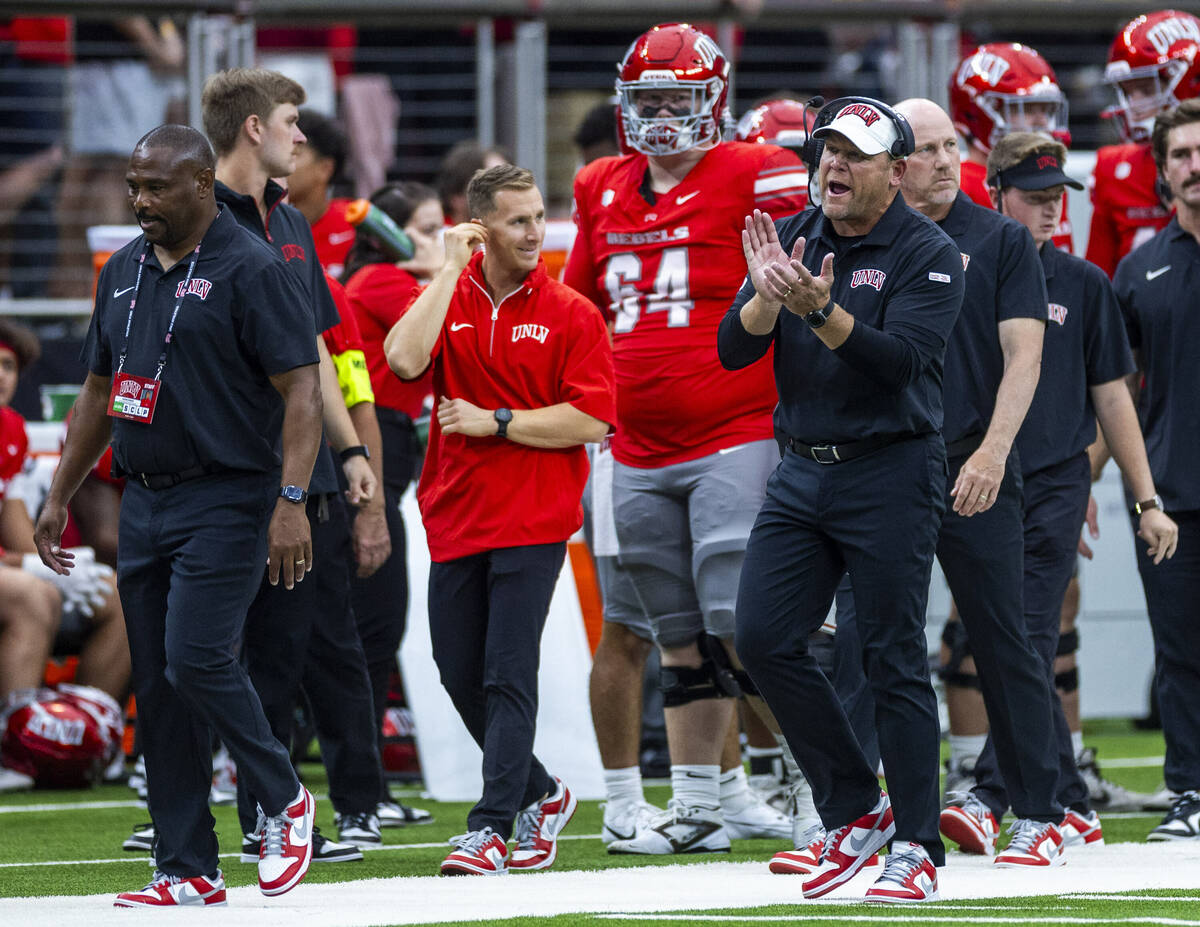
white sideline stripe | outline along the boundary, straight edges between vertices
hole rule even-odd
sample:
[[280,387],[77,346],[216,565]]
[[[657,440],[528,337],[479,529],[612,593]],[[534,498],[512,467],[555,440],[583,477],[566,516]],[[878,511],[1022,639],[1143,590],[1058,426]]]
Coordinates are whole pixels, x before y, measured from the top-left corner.
[[[83,860],[67,860],[24,862],[12,862],[0,863],[0,869],[9,868],[44,867],[110,864],[143,861],[149,858],[145,852],[131,852],[124,857]],[[365,853],[373,853],[419,849],[446,848],[452,846],[447,840],[428,843],[391,844],[378,847],[360,847]],[[557,839],[561,841],[578,840],[600,840],[602,836],[598,833],[585,835],[562,835]],[[219,854],[218,859],[240,858],[240,850],[236,852]]]
[[1165,763],[1165,756],[1156,756],[1154,757],[1141,757],[1107,758],[1100,764],[1102,769],[1109,768],[1137,768],[1161,766]]
[[[814,903],[800,900],[800,880],[771,874],[764,863],[727,861],[586,871],[551,871],[489,879],[445,879],[434,875],[303,885],[283,896],[265,898],[254,885],[228,889],[229,906],[217,914],[197,909],[171,911],[171,923],[213,925],[215,916],[222,927],[263,927],[267,924],[320,924],[324,927],[359,927],[463,921],[495,922],[514,917],[541,918],[572,913],[635,915],[669,911],[674,919],[703,923],[707,915],[677,916],[686,911],[721,911],[723,920],[761,920],[737,913],[749,907],[795,905],[799,913],[769,920],[868,920],[862,896],[876,875],[868,870]],[[1068,865],[1047,871],[996,870],[988,858],[953,855],[939,874],[939,893],[945,901],[976,905],[993,898],[1040,897],[1055,910],[1072,901],[1065,893],[1200,889],[1200,843],[1118,844],[1068,853]],[[113,893],[86,896],[0,899],[0,924],[19,924],[23,927],[129,927],[131,914],[112,907]],[[1015,923],[1027,915],[1030,923],[1111,923],[1198,927],[1200,921],[1159,917],[1089,918],[1007,909],[993,909],[991,917],[952,915],[964,924]],[[927,908],[914,913],[889,910],[868,918],[877,923],[947,921],[946,914]]]

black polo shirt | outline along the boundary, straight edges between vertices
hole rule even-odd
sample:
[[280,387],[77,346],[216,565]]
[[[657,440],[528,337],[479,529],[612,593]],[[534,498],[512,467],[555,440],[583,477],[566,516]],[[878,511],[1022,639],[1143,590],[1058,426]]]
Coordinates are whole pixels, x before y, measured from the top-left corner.
[[1196,307],[1200,288],[1200,244],[1173,219],[1164,229],[1121,261],[1113,280],[1124,318],[1131,347],[1138,352],[1144,379],[1138,402],[1138,410],[1154,481],[1168,511],[1200,511],[1200,310]]
[[723,365],[736,370],[761,358],[773,344],[775,376],[780,400],[775,413],[776,429],[809,445],[850,442],[871,437],[900,437],[936,432],[942,426],[942,377],[945,346],[962,301],[963,281],[962,263],[953,242],[931,221],[908,207],[900,194],[868,234],[850,239],[838,236],[820,209],[812,209],[776,222],[778,238],[787,253],[800,236],[807,238],[803,264],[816,275],[826,254],[835,254],[833,300],[855,318],[856,324],[846,342],[834,351],[825,346],[803,319],[786,310],[781,311],[773,332],[760,336],[750,335],[741,323],[740,309],[756,292],[747,278],[720,326],[717,345]]
[[[264,472],[279,468],[283,401],[267,377],[318,361],[317,349],[311,332],[311,311],[298,283],[273,250],[241,228],[227,210],[222,208],[203,238],[193,274],[176,319],[153,420],[149,425],[113,418],[114,461],[124,472],[175,473],[199,466]],[[124,333],[141,256],[148,248],[130,331],[125,373],[153,378],[178,293],[187,275],[191,254],[165,271],[142,235],[110,257],[100,274],[92,319],[81,357],[92,373],[107,378],[114,375],[124,342]]]
[[1047,296],[1043,271],[1032,236],[1021,223],[975,203],[960,191],[949,213],[938,225],[953,239],[961,254],[966,281],[962,308],[945,353],[945,416],[943,432],[947,444],[968,436],[985,434],[992,418],[997,391],[1004,372],[1004,360],[999,340],[998,323],[1018,318],[1046,319]]
[[[225,205],[240,224],[254,234],[274,246],[307,293],[315,319],[317,336],[338,324],[340,319],[324,276],[323,268],[317,258],[310,226],[300,211],[283,201],[287,191],[274,181],[268,181],[264,196],[267,207],[265,223],[254,197],[237,193],[218,180],[215,185],[216,201]],[[325,440],[317,456],[309,486],[310,493],[317,494],[338,492],[338,469]]]
[[1096,438],[1096,418],[1089,387],[1126,377],[1134,368],[1121,313],[1111,282],[1100,268],[1090,262],[1059,250],[1049,241],[1039,249],[1049,299],[1040,378],[1031,406],[1015,442],[1024,476],[1070,459],[1083,452]]

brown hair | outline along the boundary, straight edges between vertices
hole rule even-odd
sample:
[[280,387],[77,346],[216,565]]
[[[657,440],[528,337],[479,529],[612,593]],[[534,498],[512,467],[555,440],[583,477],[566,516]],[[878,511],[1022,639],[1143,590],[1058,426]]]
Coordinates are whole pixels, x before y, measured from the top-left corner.
[[1061,165],[1066,163],[1067,149],[1062,143],[1039,133],[1021,131],[1009,133],[1001,138],[993,147],[988,156],[986,171],[988,185],[998,186],[998,174],[1015,166],[1035,154],[1053,154]]
[[481,218],[495,211],[495,194],[503,189],[526,190],[536,187],[532,171],[510,164],[506,164],[476,171],[467,186],[467,202],[470,215],[475,218]]
[[1184,99],[1177,107],[1157,115],[1152,133],[1151,142],[1154,160],[1160,172],[1165,168],[1169,132],[1176,127],[1190,123],[1200,121],[1200,98]]
[[26,326],[6,318],[0,318],[0,341],[10,347],[16,356],[19,371],[23,371],[40,357],[40,343],[34,331]]
[[297,82],[277,72],[260,68],[233,68],[213,74],[205,83],[202,94],[202,108],[204,129],[218,156],[224,156],[233,151],[245,120],[253,114],[266,121],[277,106],[288,103],[298,106],[306,100],[305,91]]

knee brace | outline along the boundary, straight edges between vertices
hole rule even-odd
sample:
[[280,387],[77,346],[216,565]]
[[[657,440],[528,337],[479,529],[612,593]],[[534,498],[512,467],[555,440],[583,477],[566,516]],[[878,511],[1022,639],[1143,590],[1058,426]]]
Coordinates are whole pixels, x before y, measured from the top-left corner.
[[938,668],[938,673],[945,686],[981,690],[981,685],[978,675],[961,671],[961,664],[966,657],[972,655],[966,630],[961,621],[954,621],[945,623],[942,634],[942,641],[950,651],[947,661]]
[[1056,656],[1066,656],[1072,654],[1078,649],[1079,643],[1079,636],[1078,629],[1074,629],[1060,634],[1056,652]]
[[663,666],[660,671],[660,688],[663,694],[664,707],[677,707],[697,700],[717,698],[737,698],[742,694],[730,660],[719,638],[702,633],[696,640],[701,656],[700,667]]

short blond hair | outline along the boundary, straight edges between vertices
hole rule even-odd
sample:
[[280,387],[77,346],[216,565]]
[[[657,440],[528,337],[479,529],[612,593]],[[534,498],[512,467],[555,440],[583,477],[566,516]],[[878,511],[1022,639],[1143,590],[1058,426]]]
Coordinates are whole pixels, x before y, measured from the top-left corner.
[[214,73],[205,83],[202,94],[202,108],[204,129],[218,157],[228,155],[235,147],[242,127],[249,116],[256,115],[265,121],[278,105],[290,103],[299,106],[305,102],[306,95],[302,85],[278,72],[260,68],[234,68]]
[[468,209],[471,217],[481,218],[495,211],[495,195],[502,190],[528,190],[536,186],[533,174],[527,169],[508,164],[504,164],[476,171],[469,182],[466,192]]
[[1061,165],[1066,163],[1067,149],[1062,143],[1039,133],[1021,131],[1009,133],[1001,138],[993,147],[988,156],[986,170],[987,182],[988,186],[1000,186],[998,176],[1000,172],[1010,169],[1034,155],[1053,155]]

